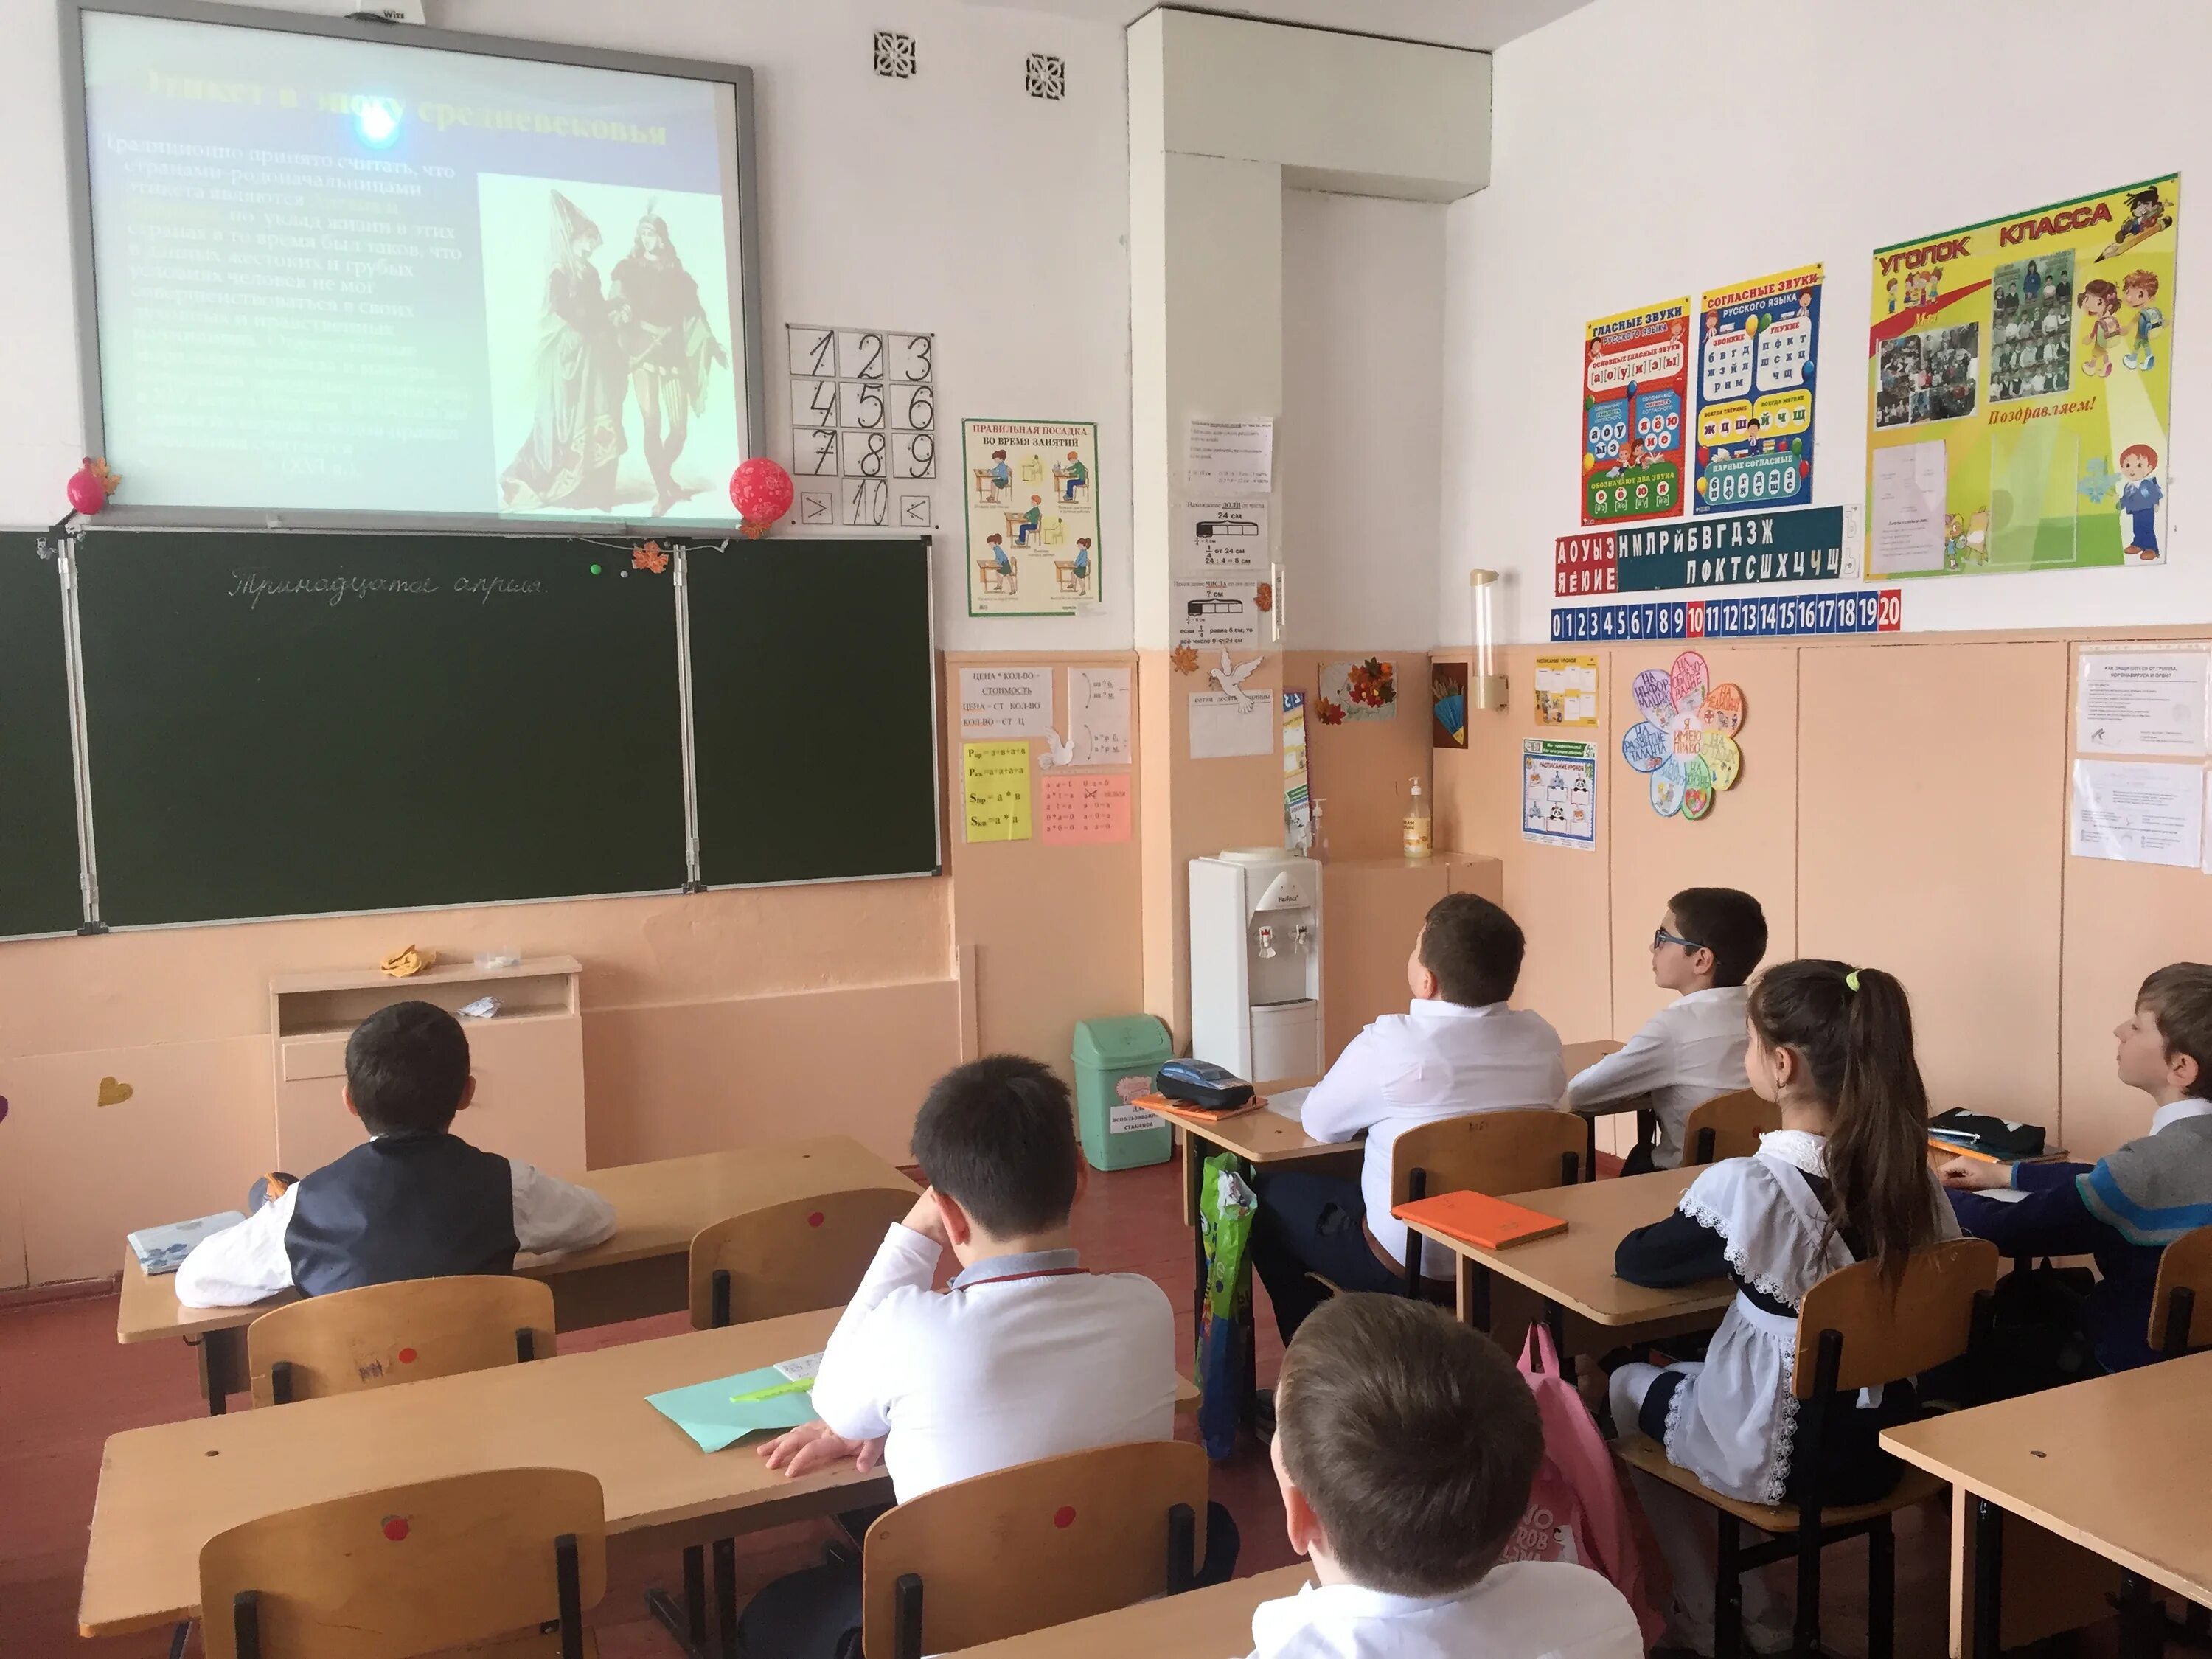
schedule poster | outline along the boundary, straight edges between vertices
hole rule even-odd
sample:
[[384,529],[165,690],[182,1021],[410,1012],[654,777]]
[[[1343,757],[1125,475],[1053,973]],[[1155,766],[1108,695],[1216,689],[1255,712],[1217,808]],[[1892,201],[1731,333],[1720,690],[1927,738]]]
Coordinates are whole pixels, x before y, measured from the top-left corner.
[[1815,380],[1823,267],[1815,264],[1702,295],[1699,314],[1695,466],[1692,507],[1698,514],[1771,506],[1796,506],[1811,500]]
[[1581,523],[1585,526],[1673,516],[1681,512],[1691,303],[1686,296],[1589,323],[1585,331]]
[[1873,254],[1867,574],[1877,578],[2161,564],[2167,529],[2179,177],[2169,175],[1884,247]]

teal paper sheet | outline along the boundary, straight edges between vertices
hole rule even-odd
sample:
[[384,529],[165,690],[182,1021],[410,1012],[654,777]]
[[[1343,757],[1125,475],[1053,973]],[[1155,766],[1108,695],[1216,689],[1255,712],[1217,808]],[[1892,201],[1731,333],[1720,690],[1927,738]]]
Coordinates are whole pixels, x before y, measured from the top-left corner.
[[647,1402],[672,1420],[706,1452],[716,1452],[755,1432],[790,1430],[814,1419],[809,1388],[818,1355],[799,1360],[650,1395]]

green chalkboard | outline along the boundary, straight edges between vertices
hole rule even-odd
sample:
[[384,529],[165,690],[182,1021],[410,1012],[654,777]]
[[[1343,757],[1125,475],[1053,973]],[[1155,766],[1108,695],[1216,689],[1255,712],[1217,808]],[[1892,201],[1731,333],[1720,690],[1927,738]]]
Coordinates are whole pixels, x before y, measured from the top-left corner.
[[940,868],[929,543],[925,539],[823,540],[791,538],[694,549],[690,556],[688,587],[701,876],[710,885],[933,873]]
[[675,573],[632,568],[631,553],[568,538],[94,530],[82,538],[78,596],[89,778],[101,921],[115,927],[678,889],[685,878],[684,778]]
[[84,921],[62,580],[57,558],[39,556],[40,536],[34,532],[0,532],[0,935],[19,935],[72,931]]

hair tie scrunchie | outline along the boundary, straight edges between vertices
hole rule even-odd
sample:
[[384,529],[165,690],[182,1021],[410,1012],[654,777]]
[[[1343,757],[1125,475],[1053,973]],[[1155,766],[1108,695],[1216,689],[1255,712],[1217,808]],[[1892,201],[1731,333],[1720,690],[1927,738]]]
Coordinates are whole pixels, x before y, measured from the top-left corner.
[[1846,989],[1856,994],[1861,988],[1859,980],[1859,970],[1852,969],[1843,977]]

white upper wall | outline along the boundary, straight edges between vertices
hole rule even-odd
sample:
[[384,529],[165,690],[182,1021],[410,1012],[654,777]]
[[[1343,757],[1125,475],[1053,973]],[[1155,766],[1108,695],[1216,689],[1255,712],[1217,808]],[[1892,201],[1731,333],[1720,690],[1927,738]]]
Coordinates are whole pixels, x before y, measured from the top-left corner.
[[[1601,0],[1499,51],[1492,185],[1449,210],[1442,566],[1437,584],[1443,641],[1468,641],[1466,570],[1486,565],[1509,573],[1500,635],[1523,641],[1546,638],[1553,538],[1578,529],[1579,358],[1589,319],[1820,259],[1827,264],[1814,472],[1816,502],[1863,501],[1866,479],[1866,343],[1872,248],[2179,169],[2185,219],[2212,186],[2212,118],[2208,120],[2203,65],[2212,61],[2212,6],[2203,0],[2142,0],[2097,26],[2074,0],[1987,0],[1948,7],[1917,0],[1820,0],[1765,11],[1749,35],[1743,7],[1717,0]],[[2190,441],[2211,429],[2212,381],[2189,331],[2184,295],[2172,425],[2176,436],[2171,564],[2162,568],[1977,576],[1904,582],[1908,630],[2117,625],[2212,617],[2212,551],[2188,539]]]

